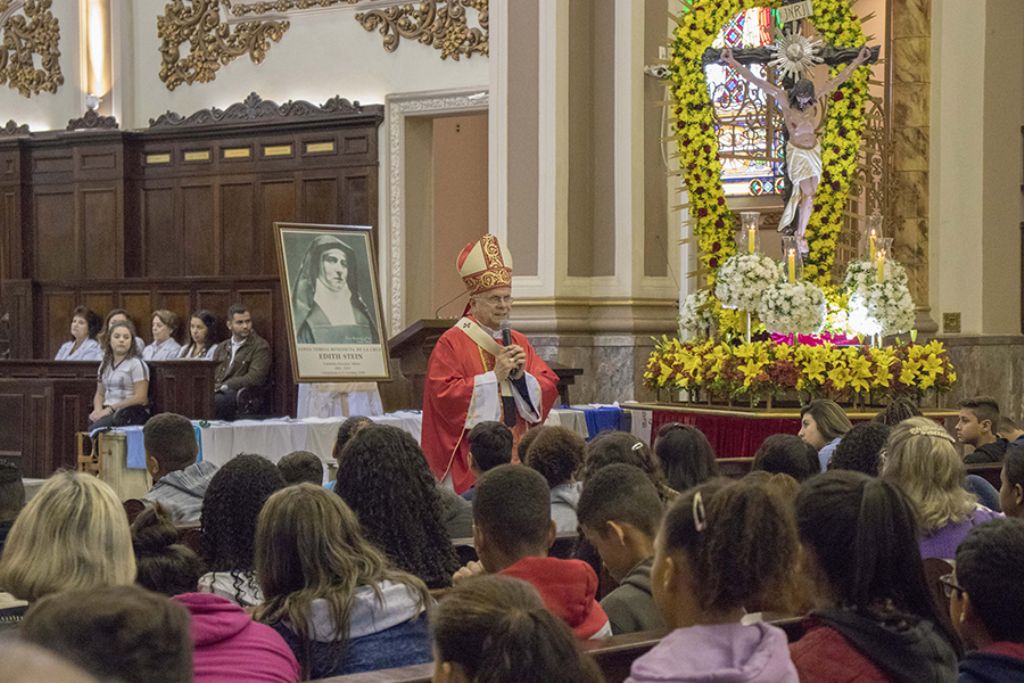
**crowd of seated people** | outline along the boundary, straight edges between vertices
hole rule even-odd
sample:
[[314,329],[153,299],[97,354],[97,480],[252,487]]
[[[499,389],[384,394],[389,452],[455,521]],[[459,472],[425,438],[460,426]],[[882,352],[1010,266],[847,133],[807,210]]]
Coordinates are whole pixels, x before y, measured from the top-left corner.
[[[420,664],[446,682],[601,681],[600,648],[640,633],[648,645],[634,652],[629,681],[1019,681],[1024,673],[1024,449],[1009,438],[999,453],[1000,487],[991,506],[974,493],[956,438],[934,420],[910,415],[892,425],[886,417],[844,428],[842,408],[825,403],[806,410],[800,435],[769,436],[745,476],[721,478],[708,440],[694,427],[668,424],[656,433],[653,446],[626,432],[604,432],[586,443],[558,427],[531,430],[527,446],[513,455],[512,438],[501,423],[483,423],[470,436],[476,481],[468,501],[435,481],[415,440],[405,431],[359,419],[347,420],[338,431],[334,454],[339,470],[325,486],[323,462],[308,452],[290,453],[276,465],[261,455],[241,454],[220,467],[198,462],[195,430],[184,416],[156,414],[144,428],[144,445],[153,485],[133,523],[109,486],[90,474],[58,472],[26,503],[16,465],[0,462],[0,527],[6,535],[0,560],[0,628],[66,661],[50,663],[101,681],[298,681]],[[1013,436],[998,412],[973,399],[963,403],[958,444],[978,449],[992,442],[973,433]],[[125,321],[114,321],[104,341],[127,359],[136,345]],[[470,537],[475,559],[460,565],[453,539]],[[567,534],[576,538],[569,555],[552,551]],[[0,671],[16,655],[0,641]]]
[[[253,330],[251,313],[244,304],[234,304],[228,309],[226,325],[219,324],[214,313],[204,309],[192,313],[189,319],[188,338],[183,346],[179,341],[180,318],[175,312],[165,309],[154,310],[151,317],[151,343],[147,345],[137,334],[135,325],[126,310],[118,308],[108,311],[102,322],[96,313],[82,305],[73,310],[69,339],[61,345],[54,359],[68,361],[100,361],[96,391],[89,417],[89,431],[110,427],[144,424],[150,415],[149,368],[146,362],[181,360],[216,360],[214,395],[215,414],[218,419],[232,420],[237,416],[239,391],[249,388],[258,390],[266,384],[272,360],[269,344]],[[225,327],[230,333],[229,338],[221,343],[220,333]]]

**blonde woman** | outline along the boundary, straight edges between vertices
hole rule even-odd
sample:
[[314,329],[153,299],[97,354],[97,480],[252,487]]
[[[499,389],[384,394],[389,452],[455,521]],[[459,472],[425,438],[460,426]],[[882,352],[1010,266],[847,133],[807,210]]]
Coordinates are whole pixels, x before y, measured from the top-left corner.
[[259,515],[256,534],[255,570],[265,601],[254,610],[254,618],[273,627],[288,642],[303,669],[303,677],[315,679],[431,661],[432,656],[425,611],[431,600],[422,580],[393,568],[383,554],[363,538],[356,514],[335,494],[315,485],[305,483],[281,489],[269,498]]
[[31,603],[48,594],[62,591],[134,584],[136,575],[136,565],[127,518],[122,505],[111,487],[94,476],[70,471],[59,471],[49,478],[18,516],[7,538],[0,564],[0,586],[15,598]]
[[928,418],[916,417],[902,422],[894,428],[887,442],[886,462],[882,476],[900,487],[914,504],[922,536],[919,542],[922,558],[954,559],[957,547],[973,527],[1002,516],[978,503],[976,497],[965,489],[966,475],[964,464],[954,447],[955,441],[946,430]]

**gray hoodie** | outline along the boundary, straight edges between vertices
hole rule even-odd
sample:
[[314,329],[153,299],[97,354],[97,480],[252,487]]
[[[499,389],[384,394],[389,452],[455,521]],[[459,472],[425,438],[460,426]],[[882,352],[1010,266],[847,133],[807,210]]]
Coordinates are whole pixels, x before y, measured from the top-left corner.
[[601,600],[601,606],[608,615],[613,635],[666,628],[665,623],[653,601],[651,590],[651,571],[654,558],[647,558],[636,565],[622,580],[619,585]]
[[556,525],[556,533],[573,533],[577,531],[578,522],[576,512],[582,489],[582,482],[572,482],[556,486],[550,490],[551,516]]
[[142,500],[148,503],[161,503],[172,515],[174,524],[181,526],[197,525],[200,521],[203,498],[210,481],[218,467],[212,463],[204,461],[170,473],[158,480]]

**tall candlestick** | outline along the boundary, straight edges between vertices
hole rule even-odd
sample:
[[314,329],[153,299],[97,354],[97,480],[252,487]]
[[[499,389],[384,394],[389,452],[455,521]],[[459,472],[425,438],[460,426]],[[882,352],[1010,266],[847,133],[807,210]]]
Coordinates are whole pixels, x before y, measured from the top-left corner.
[[877,235],[875,229],[871,229],[869,236],[869,256],[873,261],[876,257],[876,245]]
[[787,253],[787,261],[788,283],[796,283],[796,254],[795,249],[790,248]]
[[748,253],[752,255],[756,253],[756,249],[757,227],[750,227],[747,231],[747,239]]
[[885,249],[880,249],[876,258],[877,272],[877,281],[880,285],[885,279],[886,253]]

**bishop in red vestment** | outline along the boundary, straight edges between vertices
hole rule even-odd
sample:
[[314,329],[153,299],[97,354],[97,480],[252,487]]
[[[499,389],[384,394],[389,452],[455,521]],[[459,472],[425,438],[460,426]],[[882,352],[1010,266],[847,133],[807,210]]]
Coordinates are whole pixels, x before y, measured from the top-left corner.
[[493,235],[488,234],[463,248],[456,264],[471,296],[467,314],[440,337],[430,357],[425,384],[423,405],[422,448],[432,471],[439,481],[450,476],[456,492],[462,493],[473,485],[474,478],[469,466],[468,431],[482,421],[503,421],[512,429],[515,443],[528,428],[545,420],[557,397],[557,376],[537,354],[523,334],[511,330],[511,345],[502,344],[501,324],[510,314],[512,261],[506,247]]

